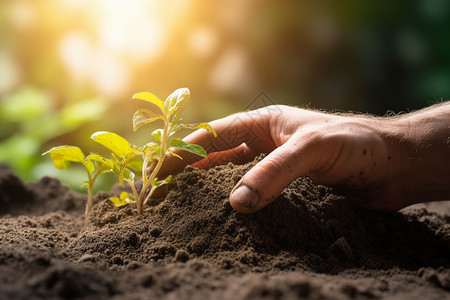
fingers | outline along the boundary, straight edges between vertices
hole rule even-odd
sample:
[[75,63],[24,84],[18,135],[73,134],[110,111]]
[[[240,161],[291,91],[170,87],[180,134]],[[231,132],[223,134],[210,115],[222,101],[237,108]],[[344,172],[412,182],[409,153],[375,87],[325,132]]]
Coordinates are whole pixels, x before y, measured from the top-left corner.
[[309,173],[309,169],[308,156],[310,151],[302,151],[302,146],[296,145],[290,140],[272,152],[245,174],[243,178],[237,183],[230,196],[230,202],[233,208],[239,212],[246,214],[255,212],[273,202],[290,183],[297,178],[305,175]]
[[[220,154],[212,154],[212,156],[204,161],[204,166],[212,166],[222,160],[227,158],[236,163],[244,158],[252,159],[251,154],[255,155],[262,152],[269,152],[275,147],[267,129],[267,118],[263,115],[256,117],[247,113],[239,113],[217,120],[210,122],[211,127],[217,132],[217,138],[210,132],[203,129],[198,130],[185,137],[184,141],[202,146],[208,152],[209,156],[216,151]],[[170,155],[165,159],[158,177],[164,177],[171,174],[175,174],[183,170],[185,166],[199,161],[202,157],[177,149],[173,149],[173,152],[181,156],[183,160]],[[244,152],[245,156],[241,156]]]
[[245,163],[255,158],[259,153],[255,152],[245,144],[241,144],[241,145],[235,148],[223,151],[210,153],[207,158],[205,158],[191,165],[200,169],[207,169],[212,168],[216,166],[226,164],[229,162],[231,162],[237,165]]

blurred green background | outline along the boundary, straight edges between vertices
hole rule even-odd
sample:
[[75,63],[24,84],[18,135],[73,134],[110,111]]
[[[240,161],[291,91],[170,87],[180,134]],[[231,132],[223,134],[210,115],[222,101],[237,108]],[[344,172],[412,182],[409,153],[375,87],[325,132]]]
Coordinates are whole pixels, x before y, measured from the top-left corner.
[[[247,108],[262,90],[273,103],[342,111],[354,111],[382,115],[389,111],[399,112],[417,109],[450,97],[450,0],[349,1],[199,0],[130,0],[126,1],[88,0],[1,0],[0,5],[0,162],[6,162],[26,181],[35,180],[44,175],[58,176],[64,182],[76,188],[81,185],[85,175],[79,167],[72,172],[55,170],[49,157],[41,157],[40,153],[56,145],[68,144],[82,147],[85,153],[101,150],[88,137],[97,130],[113,131],[126,137],[133,143],[141,144],[148,140],[151,129],[133,132],[131,120],[133,113],[142,104],[129,100],[136,91],[151,91],[163,99],[178,87],[189,87],[191,91],[191,105],[185,116],[188,122],[209,121]],[[106,177],[98,187],[108,189],[111,179]]]

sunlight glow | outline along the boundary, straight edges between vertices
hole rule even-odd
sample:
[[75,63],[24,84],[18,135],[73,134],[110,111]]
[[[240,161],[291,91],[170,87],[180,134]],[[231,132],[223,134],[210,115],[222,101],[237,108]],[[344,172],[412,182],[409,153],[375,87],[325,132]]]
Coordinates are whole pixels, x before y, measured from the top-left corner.
[[152,1],[136,1],[120,1],[116,2],[106,1],[100,1],[98,7],[98,11],[101,12],[100,16],[99,33],[99,41],[103,47],[120,55],[123,55],[136,62],[143,61],[149,61],[157,58],[166,43],[164,39],[167,35],[159,17],[152,14]]
[[101,52],[97,52],[94,61],[93,67],[92,80],[95,84],[96,88],[103,94],[109,96],[113,96],[119,93],[125,89],[129,85],[130,75],[128,69],[122,61],[113,55],[106,55]]
[[207,57],[213,54],[216,50],[218,46],[219,41],[218,36],[212,29],[206,26],[199,26],[192,31],[189,38],[189,47],[193,54],[200,57]]
[[6,92],[14,87],[20,80],[21,75],[17,63],[14,59],[14,56],[10,53],[5,52],[0,50],[0,94]]
[[8,11],[9,19],[13,22],[15,26],[22,29],[29,28],[32,24],[34,20],[35,16],[32,6],[28,3],[22,1],[18,2],[12,2],[10,6]]
[[87,79],[94,49],[87,36],[82,32],[73,32],[65,35],[60,42],[59,52],[63,63],[75,79],[80,80]]
[[126,87],[129,81],[129,71],[119,57],[108,51],[104,51],[100,48],[95,48],[87,36],[81,32],[74,32],[66,35],[60,43],[60,55],[63,62],[68,70],[76,80],[93,82],[98,91],[106,95],[113,95],[119,92]]
[[146,1],[142,0],[116,1],[100,0],[82,1],[64,0],[60,4],[69,16],[73,12],[80,17],[77,21],[78,29],[68,33],[60,39],[59,50],[60,58],[68,71],[76,80],[90,80],[100,92],[110,94],[118,92],[127,88],[133,69],[143,64],[157,60],[163,52],[167,46],[167,41],[172,26],[176,26],[177,17],[173,14],[182,13],[187,1],[183,0],[170,0],[162,2],[155,0]]
[[210,75],[209,82],[210,85],[215,91],[230,94],[244,94],[250,89],[257,85],[257,78],[251,64],[249,54],[242,47],[236,46],[232,46],[224,50],[224,51],[220,58],[219,58]]

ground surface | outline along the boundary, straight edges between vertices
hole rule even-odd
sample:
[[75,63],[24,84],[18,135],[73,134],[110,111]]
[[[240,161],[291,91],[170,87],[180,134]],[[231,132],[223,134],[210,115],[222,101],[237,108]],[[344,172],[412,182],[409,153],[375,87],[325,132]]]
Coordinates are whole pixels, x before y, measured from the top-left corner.
[[[87,225],[84,225],[84,195],[74,193],[54,178],[43,178],[38,182],[25,184],[5,167],[0,167],[0,299],[362,299],[450,299],[450,203],[415,206],[394,214],[367,212],[354,209],[339,192],[316,184],[306,178],[293,182],[273,204],[253,215],[241,215],[233,211],[227,199],[232,187],[251,165],[237,166],[231,164],[206,171],[202,171],[189,167],[177,177],[177,185],[161,205],[147,208],[144,217],[138,217],[133,207],[114,208],[106,198],[111,194],[99,193],[96,197],[96,204]],[[116,186],[111,193],[118,195],[121,189]]]

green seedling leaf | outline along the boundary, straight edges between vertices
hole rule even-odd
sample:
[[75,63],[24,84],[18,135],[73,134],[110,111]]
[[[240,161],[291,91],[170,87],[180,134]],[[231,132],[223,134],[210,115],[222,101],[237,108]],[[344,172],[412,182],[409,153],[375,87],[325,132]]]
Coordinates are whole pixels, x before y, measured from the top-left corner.
[[200,145],[192,144],[186,142],[178,138],[177,138],[170,140],[170,146],[173,147],[190,152],[191,153],[207,158],[207,153]]
[[89,160],[86,159],[82,162],[88,172],[88,173],[92,175],[92,174],[95,170],[96,168],[93,162]]
[[132,148],[130,144],[127,140],[120,136],[114,133],[110,132],[103,131],[99,131],[91,135],[91,139],[101,144],[110,150],[116,155],[120,158],[123,158]]
[[91,154],[86,157],[86,160],[92,160],[97,162],[102,165],[106,165],[110,170],[113,170],[114,168],[114,163],[111,159],[107,159],[98,154],[92,153],[94,154]]
[[[140,156],[135,156],[127,165],[127,169],[135,173],[140,173],[142,170],[143,158]],[[119,175],[119,171],[123,158],[120,158],[113,154],[112,152],[113,160],[114,162],[117,167],[117,174],[115,170],[114,173],[114,174]],[[132,149],[136,149],[138,148],[134,148]]]
[[152,186],[157,187],[159,187],[166,183],[166,181],[164,180],[157,180],[157,178],[155,178],[152,182],[152,184],[151,182]]
[[70,169],[70,162],[78,162],[83,163],[85,158],[84,154],[80,148],[73,146],[63,145],[65,146],[61,146],[55,147],[43,153],[42,155],[50,154],[53,161],[55,167],[59,169]]
[[127,169],[126,167],[127,165],[135,156],[140,155],[143,153],[139,150],[141,149],[134,148],[136,149],[131,149],[125,156],[122,161],[120,165],[119,174],[119,180],[121,185],[124,186],[124,176],[126,180],[131,178],[128,178],[126,173]]
[[[90,155],[85,158],[87,159],[97,161],[99,164],[107,166],[108,170],[104,170],[107,172],[111,171],[118,176],[119,176],[120,170],[120,161],[113,161],[115,160],[105,158],[100,155],[96,154],[90,154]],[[124,172],[124,178],[131,179],[129,180],[134,180],[135,176],[134,173],[127,169]]]
[[173,152],[169,149],[168,151],[171,155],[180,159],[183,160],[183,158],[179,155]]
[[115,206],[118,207],[126,205],[130,203],[132,203],[136,202],[136,201],[133,196],[129,194],[126,192],[122,192],[120,195],[120,197],[110,197],[109,200],[112,201]]
[[157,106],[160,110],[163,115],[165,113],[164,108],[164,102],[161,100],[155,95],[151,93],[147,92],[141,92],[133,95],[132,99],[137,99],[146,101],[151,103]]
[[171,182],[172,180],[172,175],[170,175],[163,180],[159,180],[156,178],[154,178],[152,182],[152,186],[157,187],[159,187],[165,184],[167,184]]
[[199,129],[205,129],[213,133],[214,137],[217,137],[217,135],[214,129],[207,123],[200,123],[198,124],[179,124],[173,131],[175,132],[181,129],[194,129],[192,130]]
[[157,143],[152,142],[145,145],[141,148],[140,147],[141,151],[145,154],[145,157],[150,157],[158,154],[160,149],[160,145]]
[[160,115],[156,114],[152,111],[149,109],[138,109],[135,113],[133,117],[133,130],[135,131],[142,126],[149,123],[153,122],[164,118]]
[[[144,154],[144,160],[142,165],[142,169],[143,168],[147,169],[149,163],[158,157],[160,153],[160,145],[157,143],[151,142],[142,147],[141,150]],[[144,182],[146,182],[146,178],[145,174],[143,174],[143,178]]]
[[167,176],[165,179],[166,183],[171,183],[173,180],[173,176],[171,175]]
[[188,104],[190,99],[190,92],[188,88],[180,88],[175,91],[170,95],[169,95],[164,103],[164,109],[166,113],[166,114],[171,115],[175,113],[178,115],[183,111],[184,111]]
[[162,129],[158,129],[152,132],[152,136],[154,137],[156,142],[159,143],[160,143],[162,135],[163,130]]
[[[141,216],[144,212],[144,206],[158,187],[169,182],[171,177],[159,181],[156,177],[162,166],[168,153],[180,159],[183,159],[180,155],[171,151],[175,148],[189,152],[203,157],[207,157],[207,152],[199,145],[191,144],[186,142],[179,138],[169,139],[175,132],[182,128],[193,129],[205,129],[217,136],[213,128],[207,123],[188,125],[181,123],[181,114],[186,108],[190,100],[190,92],[188,88],[180,88],[169,95],[164,102],[152,93],[145,92],[137,93],[132,98],[146,101],[152,104],[151,109],[138,109],[135,113],[133,119],[133,129],[136,130],[142,126],[160,119],[164,122],[164,129],[156,129],[152,134],[155,141],[138,148],[128,143],[122,138],[114,136],[108,136],[112,133],[104,132],[100,132],[93,135],[92,138],[113,151],[114,173],[118,167],[119,171],[119,180],[123,187],[125,180],[129,183],[136,201],[138,212]],[[134,180],[130,180],[126,177],[125,172],[130,169],[134,172],[133,165],[140,164],[135,168],[140,170],[143,186],[138,193],[135,185]],[[120,197],[112,197],[111,200],[118,206],[126,204],[130,202],[127,193]]]

